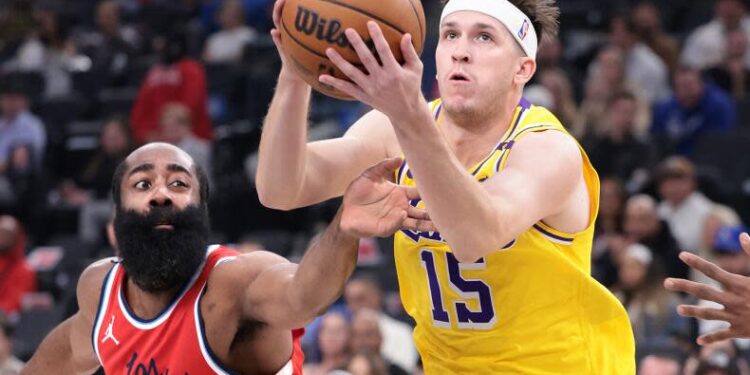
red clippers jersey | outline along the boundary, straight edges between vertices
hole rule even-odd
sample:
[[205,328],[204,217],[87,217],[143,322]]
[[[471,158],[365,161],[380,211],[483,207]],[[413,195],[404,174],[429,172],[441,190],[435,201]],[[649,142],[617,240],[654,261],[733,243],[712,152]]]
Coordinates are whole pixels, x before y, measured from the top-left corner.
[[[203,321],[200,311],[200,301],[210,273],[218,264],[236,257],[239,253],[231,249],[215,245],[208,247],[205,261],[174,301],[155,318],[150,320],[140,319],[133,313],[124,297],[123,284],[125,271],[121,264],[116,264],[108,273],[104,280],[92,336],[93,346],[100,363],[107,374],[161,374],[184,375],[219,374],[237,374],[222,365],[218,358],[207,345]],[[296,330],[291,333],[293,337],[293,349],[291,359],[277,374],[282,375],[300,375],[304,358],[300,345],[300,339],[304,330]]]

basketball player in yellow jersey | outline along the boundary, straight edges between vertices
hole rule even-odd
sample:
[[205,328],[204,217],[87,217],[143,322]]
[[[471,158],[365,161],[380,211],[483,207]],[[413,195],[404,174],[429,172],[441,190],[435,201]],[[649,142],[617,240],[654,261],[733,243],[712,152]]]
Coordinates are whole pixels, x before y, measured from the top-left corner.
[[[407,312],[416,320],[415,339],[427,374],[635,374],[634,341],[626,312],[617,300],[590,276],[590,253],[599,192],[598,178],[583,150],[549,111],[524,101],[521,90],[536,72],[535,53],[542,34],[556,32],[558,11],[550,0],[450,0],[442,11],[436,60],[441,99],[428,105],[420,91],[422,65],[407,34],[400,43],[406,61],[401,65],[394,59],[376,23],[368,25],[374,53],[354,30],[345,31],[368,73],[356,69],[331,49],[326,54],[352,81],[348,82],[324,75],[319,80],[351,95],[375,109],[356,122],[342,138],[306,144],[306,122],[310,90],[285,61],[262,133],[257,184],[260,200],[269,207],[290,209],[341,195],[349,182],[368,166],[388,157],[406,157],[396,177],[400,184],[417,186],[420,196],[411,205],[425,208],[438,231],[398,231],[395,238],[395,253],[401,296]],[[279,32],[271,33],[279,46]],[[282,3],[276,6],[276,20]]]

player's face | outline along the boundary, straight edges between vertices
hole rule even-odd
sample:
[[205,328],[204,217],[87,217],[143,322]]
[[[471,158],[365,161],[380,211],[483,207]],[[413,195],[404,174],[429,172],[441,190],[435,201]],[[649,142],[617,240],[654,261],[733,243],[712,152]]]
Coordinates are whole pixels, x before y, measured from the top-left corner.
[[633,258],[625,255],[622,260],[619,272],[620,285],[627,290],[632,290],[638,287],[644,282],[647,270],[646,266]]
[[450,113],[481,113],[497,106],[497,102],[510,90],[515,74],[519,70],[523,57],[523,52],[505,27],[497,19],[481,13],[470,11],[460,11],[452,14],[445,18],[440,28],[439,42],[436,51],[437,77],[441,96],[446,110]]
[[199,183],[190,157],[175,148],[162,146],[147,146],[138,150],[127,159],[128,168],[121,182],[121,207],[117,207],[114,225],[118,251],[128,276],[143,290],[154,293],[174,290],[188,281],[204,258],[209,233],[207,207],[200,202]]
[[325,356],[339,355],[346,352],[349,344],[350,336],[350,328],[347,321],[341,315],[334,313],[325,316],[322,321],[318,339],[321,352]]
[[128,159],[128,168],[121,182],[122,208],[126,210],[133,210],[146,215],[153,207],[168,206],[173,206],[177,209],[184,209],[189,205],[197,205],[200,198],[200,191],[198,179],[194,171],[193,162],[188,155],[172,148],[147,146],[134,152]]
[[369,321],[361,319],[357,320],[352,323],[352,339],[351,346],[354,351],[368,351],[377,353],[381,350],[382,339],[377,321]]

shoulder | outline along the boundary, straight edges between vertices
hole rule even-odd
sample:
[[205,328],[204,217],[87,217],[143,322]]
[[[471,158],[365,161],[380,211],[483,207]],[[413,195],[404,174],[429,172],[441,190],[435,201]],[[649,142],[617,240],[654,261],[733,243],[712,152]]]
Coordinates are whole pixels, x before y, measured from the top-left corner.
[[89,265],[82,273],[78,281],[77,288],[77,297],[81,313],[89,319],[93,320],[100,299],[104,281],[110,270],[114,267],[116,258],[105,258]]
[[702,43],[715,42],[714,38],[720,37],[722,28],[718,20],[713,20],[708,23],[698,27],[689,35],[687,41],[686,39],[686,44],[691,43]]
[[533,105],[529,109],[525,111],[523,122],[529,126],[538,125],[557,125],[561,126],[563,125],[555,115],[548,109],[546,107]]
[[43,131],[43,125],[41,119],[32,113],[28,111],[21,113],[19,117],[19,121],[23,126],[35,131]]
[[531,132],[516,142],[513,147],[513,151],[509,156],[509,163],[513,163],[513,160],[524,159],[543,162],[546,164],[559,164],[569,162],[576,162],[580,165],[581,155],[581,151],[577,143],[572,136],[562,131],[555,129],[551,129],[537,132]]

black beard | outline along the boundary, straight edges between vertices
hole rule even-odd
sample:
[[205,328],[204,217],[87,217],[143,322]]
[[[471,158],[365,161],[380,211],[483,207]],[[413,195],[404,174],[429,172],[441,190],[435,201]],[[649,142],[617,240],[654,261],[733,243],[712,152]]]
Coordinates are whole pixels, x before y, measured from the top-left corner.
[[[140,214],[135,211],[118,208],[114,222],[114,226],[120,258],[127,274],[139,288],[150,293],[166,292],[182,286],[187,283],[204,260],[210,232],[207,207],[190,205],[182,211],[172,207],[152,207],[147,215]],[[174,229],[155,229],[157,225],[167,223]]]

